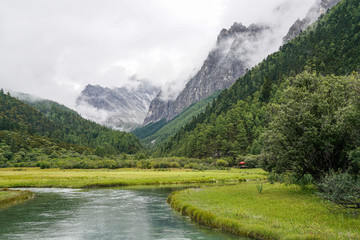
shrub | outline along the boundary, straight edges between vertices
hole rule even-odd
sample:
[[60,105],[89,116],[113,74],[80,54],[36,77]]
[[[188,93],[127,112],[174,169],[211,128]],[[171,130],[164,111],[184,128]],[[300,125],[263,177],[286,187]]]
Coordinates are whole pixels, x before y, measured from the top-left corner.
[[5,151],[3,154],[3,155],[6,159],[11,160],[13,158],[14,154],[10,151]]
[[258,183],[256,187],[258,192],[261,193],[262,193],[263,189],[263,185],[261,181],[259,184]]
[[276,182],[283,182],[283,176],[279,174],[272,172],[270,172],[268,176],[268,182],[269,180],[270,184],[274,184]]
[[318,190],[320,192],[316,193],[325,200],[329,209],[336,210],[344,210],[347,212],[358,215],[360,212],[360,178],[349,174],[348,172],[340,173],[330,172],[321,179],[317,184]]
[[147,160],[140,160],[142,161],[138,161],[136,165],[137,168],[146,169],[150,169],[151,167],[151,162]]
[[40,169],[44,169],[49,168],[51,167],[50,163],[46,162],[41,162],[37,165],[39,165]]
[[222,159],[220,159],[216,161],[216,166],[219,167],[226,167],[230,164],[228,162]]
[[181,168],[181,165],[177,162],[171,162],[170,165],[171,168]]
[[245,162],[247,167],[250,168],[255,168],[259,167],[262,156],[260,155],[250,155],[250,154],[245,156],[244,161]]
[[359,147],[354,150],[349,152],[349,158],[351,162],[350,165],[350,169],[353,174],[360,174],[360,149]]

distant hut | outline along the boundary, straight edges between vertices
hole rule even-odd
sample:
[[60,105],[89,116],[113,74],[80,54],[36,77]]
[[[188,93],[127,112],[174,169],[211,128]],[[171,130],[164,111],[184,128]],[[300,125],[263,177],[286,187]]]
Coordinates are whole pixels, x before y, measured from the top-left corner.
[[242,161],[240,162],[239,163],[240,168],[246,168],[246,163]]

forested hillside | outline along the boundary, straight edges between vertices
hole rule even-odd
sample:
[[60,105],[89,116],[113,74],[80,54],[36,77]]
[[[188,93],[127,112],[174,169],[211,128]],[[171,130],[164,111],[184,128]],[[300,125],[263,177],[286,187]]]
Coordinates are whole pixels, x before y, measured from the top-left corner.
[[76,112],[64,106],[52,101],[46,100],[41,100],[43,101],[27,102],[27,103],[35,108],[53,122],[57,124],[61,127],[61,130],[56,137],[65,142],[74,144],[83,145],[95,148],[104,144],[105,143],[109,144],[114,148],[115,152],[135,153],[141,148],[138,139],[132,134],[113,130],[90,121],[83,118]]
[[217,91],[211,95],[203,100],[194,104],[193,104],[186,109],[179,115],[167,123],[166,118],[154,123],[151,123],[141,128],[137,129],[132,132],[138,137],[140,138],[142,143],[148,147],[152,148],[163,143],[168,140],[177,133],[180,128],[189,122],[195,117],[206,110],[206,107],[208,107],[220,93],[220,91]]
[[355,0],[344,0],[326,14],[321,16],[320,19],[299,36],[293,40],[281,47],[279,51],[269,56],[261,63],[247,72],[244,76],[237,80],[231,88],[222,92],[211,107],[185,126],[167,143],[157,149],[161,154],[197,157],[230,157],[235,158],[249,153],[254,154],[260,153],[261,145],[259,138],[270,121],[268,105],[279,90],[279,86],[288,78],[293,77],[304,71],[307,66],[309,71],[314,71],[318,74],[325,75],[329,74],[346,75],[359,70],[360,62],[360,2]]
[[1,90],[0,93],[0,154],[0,166],[11,166],[15,163],[20,163],[28,161],[28,165],[34,165],[39,158],[44,153],[47,157],[54,153],[53,158],[62,154],[68,154],[67,150],[79,154],[93,154],[101,156],[123,153],[135,153],[141,149],[139,141],[133,134],[112,130],[85,119],[75,112],[63,106],[51,101],[43,100],[31,103],[31,106],[22,102]]

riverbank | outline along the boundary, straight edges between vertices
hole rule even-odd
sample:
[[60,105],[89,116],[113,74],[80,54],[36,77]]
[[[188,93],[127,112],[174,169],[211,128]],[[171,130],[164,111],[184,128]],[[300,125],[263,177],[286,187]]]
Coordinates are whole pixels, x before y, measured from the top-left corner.
[[32,198],[33,198],[34,194],[32,192],[28,191],[11,190],[4,188],[6,189],[0,189],[0,209],[12,206],[13,205],[23,202]]
[[50,187],[83,188],[106,187],[141,185],[179,184],[199,183],[240,182],[251,180],[266,179],[266,172],[260,169],[240,169],[218,170],[210,170],[200,171],[184,169],[174,169],[163,171],[136,169],[118,169],[114,170],[104,169],[93,169],[89,170],[77,169],[66,170],[54,169],[26,168],[4,168],[0,170],[0,187]]
[[199,189],[189,189],[182,191],[173,193],[169,196],[168,201],[172,207],[183,214],[189,216],[198,223],[221,229],[239,235],[251,237],[258,239],[360,239],[360,219],[340,213],[333,213],[326,209],[321,199],[314,195],[314,190],[304,190],[297,186],[286,186],[279,184],[263,184],[263,190],[260,194],[255,184],[251,183],[245,183],[234,186],[211,187]]

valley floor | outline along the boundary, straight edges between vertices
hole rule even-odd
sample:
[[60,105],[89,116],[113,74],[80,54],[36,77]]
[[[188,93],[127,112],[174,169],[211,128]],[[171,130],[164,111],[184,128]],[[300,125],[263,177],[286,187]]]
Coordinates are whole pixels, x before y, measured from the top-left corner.
[[206,183],[236,182],[236,183],[254,179],[266,179],[266,173],[260,169],[240,169],[218,170],[212,170],[200,171],[184,169],[175,169],[160,171],[151,169],[147,170],[141,169],[118,169],[114,170],[104,169],[90,169],[92,170],[76,169],[67,170],[53,169],[25,168],[4,168],[0,170],[0,187],[60,187],[79,188],[102,187],[128,186],[133,185],[148,185],[171,184]]
[[[259,239],[360,239],[360,218],[338,213],[330,212],[325,206],[322,200],[315,195],[315,189],[305,189],[295,186],[285,186],[281,184],[263,184],[262,192],[258,190],[259,182],[266,180],[266,172],[260,169],[236,169],[199,171],[183,169],[174,169],[163,171],[136,169],[121,169],[111,170],[107,169],[85,170],[74,169],[70,170],[29,168],[2,168],[0,172],[0,187],[60,187],[79,188],[148,185],[153,185],[203,183],[237,183],[236,185],[214,186],[205,186],[195,189],[189,189],[173,193],[169,196],[168,201],[174,209],[190,217],[199,223],[224,230],[235,234],[247,236]],[[27,191],[16,191],[4,189],[0,191],[0,208],[23,201],[32,197],[32,193]]]
[[187,215],[199,223],[224,230],[235,234],[252,237],[258,239],[360,239],[360,218],[340,213],[330,212],[325,206],[323,201],[315,195],[315,191],[310,189],[302,189],[297,186],[285,186],[281,184],[264,184],[261,194],[257,189],[257,183],[244,183],[231,186],[207,187],[199,189],[189,189],[173,193],[169,196],[168,201],[173,208],[185,215]]

